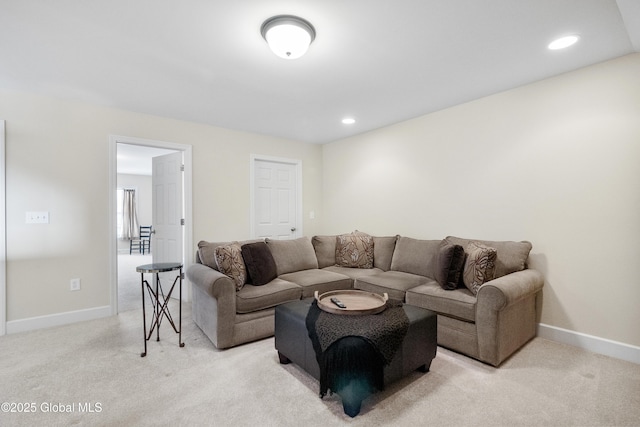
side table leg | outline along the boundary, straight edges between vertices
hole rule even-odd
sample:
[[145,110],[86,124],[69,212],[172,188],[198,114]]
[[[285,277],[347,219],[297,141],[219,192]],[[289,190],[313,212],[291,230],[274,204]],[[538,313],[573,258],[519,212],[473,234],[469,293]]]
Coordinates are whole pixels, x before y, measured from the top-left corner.
[[180,347],[184,347],[184,342],[182,342],[181,334],[182,328],[182,322],[181,324],[182,316],[182,266],[179,271],[180,278],[179,281],[179,345]]
[[155,282],[156,292],[155,299],[156,309],[155,313],[156,317],[157,327],[156,333],[157,331],[157,341],[160,341],[159,334],[161,316],[160,315],[159,289],[159,273],[155,273],[156,283]]
[[142,300],[143,322],[143,332],[144,348],[144,352],[141,353],[140,357],[145,357],[147,353],[147,345],[146,322],[146,315],[145,304],[144,273],[141,273],[141,280]]

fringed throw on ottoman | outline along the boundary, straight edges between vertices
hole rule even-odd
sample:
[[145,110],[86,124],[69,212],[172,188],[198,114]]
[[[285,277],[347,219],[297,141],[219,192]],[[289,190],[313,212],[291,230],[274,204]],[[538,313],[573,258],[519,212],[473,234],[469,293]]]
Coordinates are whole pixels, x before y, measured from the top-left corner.
[[345,413],[353,417],[359,413],[361,401],[370,394],[384,389],[384,367],[390,364],[403,341],[409,328],[409,320],[405,312],[401,301],[391,300],[386,301],[386,309],[380,313],[371,315],[346,316],[328,313],[320,309],[314,299],[306,318],[306,325],[320,369],[320,397],[324,397],[329,392],[334,392],[342,397]]

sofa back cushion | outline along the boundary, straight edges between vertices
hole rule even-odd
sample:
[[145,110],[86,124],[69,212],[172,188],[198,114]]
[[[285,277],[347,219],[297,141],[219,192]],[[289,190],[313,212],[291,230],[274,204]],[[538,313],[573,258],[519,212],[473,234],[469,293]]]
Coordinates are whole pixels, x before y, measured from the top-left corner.
[[313,246],[309,237],[301,237],[301,238],[290,240],[276,240],[267,238],[266,242],[272,254],[276,264],[278,275],[304,270],[318,268],[318,263]]
[[323,268],[336,265],[336,250],[337,236],[333,235],[334,236],[314,236],[312,239],[312,244],[314,248],[318,264],[318,268]]
[[391,263],[391,270],[404,272],[432,278],[436,277],[436,269],[435,262],[437,253],[438,253],[441,240],[421,240],[400,236],[396,243]]
[[[209,242],[205,240],[198,242],[198,249],[196,258],[196,262],[203,264],[215,270],[219,271],[216,261],[215,254],[215,249],[219,246],[227,246],[234,242]],[[261,242],[265,239],[254,239],[252,240],[240,241],[238,242],[241,246],[248,243]]]
[[[399,236],[385,236],[379,237],[373,236],[374,245],[374,262],[373,267],[386,271],[391,270],[391,263],[397,240]],[[318,263],[318,268],[324,268],[336,265],[336,252],[337,236],[333,235],[325,236],[313,236],[312,242],[316,255]]]
[[496,249],[496,255],[494,277],[495,279],[514,272],[523,270],[527,268],[527,260],[533,245],[527,241],[516,242],[514,241],[492,241],[473,239],[465,239],[447,235],[446,240],[453,244],[461,245],[467,252],[468,244],[472,242],[478,242],[488,247]]
[[374,235],[374,267],[386,271],[390,270],[391,268],[392,259],[396,245],[396,242],[399,236],[391,236],[375,237]]

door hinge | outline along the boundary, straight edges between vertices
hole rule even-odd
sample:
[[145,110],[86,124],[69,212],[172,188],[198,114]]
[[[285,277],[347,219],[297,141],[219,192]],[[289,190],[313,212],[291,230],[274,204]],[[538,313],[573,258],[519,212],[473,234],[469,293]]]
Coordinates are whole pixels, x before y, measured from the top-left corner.
[[180,169],[183,173],[185,169],[185,168],[184,164],[183,163],[180,167]]
[[185,223],[185,219],[181,219],[180,223],[181,221],[181,225],[183,225],[184,227]]

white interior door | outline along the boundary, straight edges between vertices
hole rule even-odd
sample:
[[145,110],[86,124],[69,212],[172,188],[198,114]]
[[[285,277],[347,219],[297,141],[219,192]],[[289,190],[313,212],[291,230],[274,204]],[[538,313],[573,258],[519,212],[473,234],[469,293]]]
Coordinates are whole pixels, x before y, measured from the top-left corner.
[[297,192],[298,184],[297,168],[295,164],[255,159],[254,166],[254,236],[258,238],[291,239],[298,236],[297,214],[298,196]]
[[151,241],[153,262],[183,262],[183,160],[182,151],[152,158],[152,225],[154,232]]

